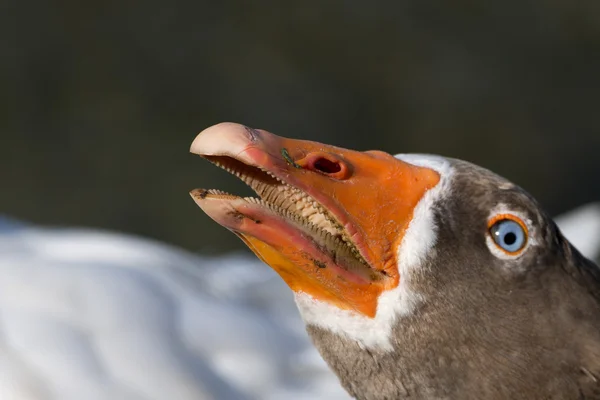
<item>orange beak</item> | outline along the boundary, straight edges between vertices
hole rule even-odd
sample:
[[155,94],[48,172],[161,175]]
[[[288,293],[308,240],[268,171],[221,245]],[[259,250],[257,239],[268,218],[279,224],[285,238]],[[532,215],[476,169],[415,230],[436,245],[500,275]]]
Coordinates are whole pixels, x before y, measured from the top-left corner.
[[315,142],[283,138],[262,130],[255,130],[238,124],[224,123],[209,128],[200,133],[193,142],[190,151],[242,174],[250,174],[244,179],[267,193],[265,186],[279,187],[284,195],[297,196],[288,201],[275,199],[289,208],[301,201],[312,203],[332,227],[327,235],[296,216],[303,211],[295,208],[293,213],[286,212],[283,208],[226,194],[197,189],[190,192],[196,203],[215,221],[236,233],[258,257],[271,266],[295,292],[304,292],[319,300],[372,317],[376,314],[378,296],[384,291],[396,287],[401,279],[396,262],[396,252],[413,215],[414,209],[426,192],[439,182],[440,176],[436,171],[403,162],[386,153],[378,151],[357,152]]

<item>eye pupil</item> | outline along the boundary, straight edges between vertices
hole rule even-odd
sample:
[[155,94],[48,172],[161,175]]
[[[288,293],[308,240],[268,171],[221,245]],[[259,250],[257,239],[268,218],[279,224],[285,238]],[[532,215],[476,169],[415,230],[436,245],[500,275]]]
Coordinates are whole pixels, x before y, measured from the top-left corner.
[[508,246],[512,245],[517,241],[517,237],[515,233],[511,232],[508,232],[504,237],[504,241]]

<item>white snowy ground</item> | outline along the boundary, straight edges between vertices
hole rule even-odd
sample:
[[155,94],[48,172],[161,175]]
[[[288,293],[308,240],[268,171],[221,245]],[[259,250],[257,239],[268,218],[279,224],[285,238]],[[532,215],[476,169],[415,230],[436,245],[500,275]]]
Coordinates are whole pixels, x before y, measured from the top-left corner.
[[[202,257],[156,242],[119,234],[79,229],[43,229],[0,219],[0,400],[118,400],[289,399],[334,400],[348,398],[308,340],[289,290],[271,269],[250,257],[238,255],[215,258]],[[600,203],[569,215],[560,225],[575,244],[590,258],[598,258],[600,251]]]

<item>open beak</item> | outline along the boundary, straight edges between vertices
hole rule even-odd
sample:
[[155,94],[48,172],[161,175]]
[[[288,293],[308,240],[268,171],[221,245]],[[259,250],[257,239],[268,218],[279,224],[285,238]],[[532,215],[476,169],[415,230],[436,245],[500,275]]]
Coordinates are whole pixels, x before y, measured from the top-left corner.
[[370,317],[375,316],[378,296],[384,291],[396,287],[401,279],[396,263],[396,251],[412,218],[414,209],[425,193],[439,182],[439,174],[435,171],[403,162],[386,153],[377,151],[359,152],[308,141],[288,139],[233,123],[223,123],[211,127],[200,133],[193,142],[190,151],[233,173],[255,190],[258,196],[254,198],[243,198],[216,190],[196,189],[191,192],[193,199],[212,219],[237,234],[257,256],[272,267],[295,292],[304,292],[319,300],[331,303],[342,309],[353,310]]

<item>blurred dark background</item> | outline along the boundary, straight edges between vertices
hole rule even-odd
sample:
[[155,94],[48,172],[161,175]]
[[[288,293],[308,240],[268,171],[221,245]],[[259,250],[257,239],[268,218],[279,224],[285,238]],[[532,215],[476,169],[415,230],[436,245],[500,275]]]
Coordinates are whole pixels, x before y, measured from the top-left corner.
[[0,213],[37,223],[101,227],[146,235],[193,249],[211,252],[243,248],[242,243],[203,215],[186,193],[198,186],[240,191],[242,183],[188,153],[189,144],[199,130],[221,121],[236,121],[286,136],[316,140],[362,150],[378,148],[389,152],[429,152],[465,159],[494,170],[528,189],[554,215],[600,197],[600,1],[528,1],[520,0],[432,2],[423,0],[374,2],[305,0],[300,2],[192,1],[101,2],[97,1],[9,2],[0,3],[0,179],[2,183]]

